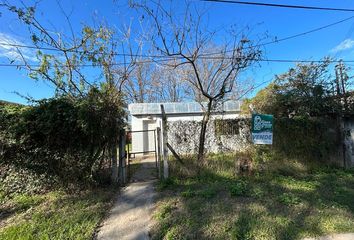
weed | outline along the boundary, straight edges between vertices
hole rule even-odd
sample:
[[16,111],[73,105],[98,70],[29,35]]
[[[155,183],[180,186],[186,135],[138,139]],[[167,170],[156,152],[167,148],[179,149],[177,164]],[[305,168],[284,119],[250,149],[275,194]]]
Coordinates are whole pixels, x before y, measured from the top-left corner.
[[168,203],[164,203],[159,209],[157,213],[155,213],[154,217],[158,220],[163,220],[167,218],[173,210],[174,209],[173,205],[169,202]]
[[43,195],[34,195],[32,196],[23,194],[21,195],[16,195],[13,199],[14,204],[16,205],[18,209],[27,209],[29,208],[37,205],[44,201],[45,199]]
[[210,187],[211,188],[207,188],[202,190],[197,193],[197,195],[207,199],[213,198],[216,194],[216,190],[215,189]]
[[248,193],[248,187],[246,182],[242,180],[239,180],[233,183],[229,186],[230,195],[233,196],[246,196]]
[[250,193],[251,197],[253,197],[257,199],[259,199],[263,198],[266,194],[263,189],[259,186],[255,186],[251,189]]
[[253,236],[251,231],[255,224],[256,223],[255,218],[252,218],[252,213],[248,211],[244,211],[246,212],[241,212],[240,216],[239,216],[231,233],[233,239],[248,240],[254,239],[254,236]]
[[278,198],[278,201],[286,205],[296,205],[301,203],[301,199],[293,194],[291,193],[285,193],[281,194]]
[[175,185],[176,185],[176,179],[171,177],[170,178],[164,179],[160,181],[157,187],[157,190],[161,191],[172,187]]
[[181,196],[187,198],[191,198],[196,196],[196,192],[190,189],[186,189],[188,190],[181,192]]

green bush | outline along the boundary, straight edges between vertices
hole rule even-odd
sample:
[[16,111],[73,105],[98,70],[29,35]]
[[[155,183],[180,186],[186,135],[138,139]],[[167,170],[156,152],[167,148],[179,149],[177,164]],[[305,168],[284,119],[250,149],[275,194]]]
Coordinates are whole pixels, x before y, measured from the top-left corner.
[[8,165],[4,165],[0,167],[1,171],[0,172],[0,193],[2,192],[5,196],[10,197],[15,194],[23,193],[30,194],[37,194],[45,192],[50,189],[54,186],[60,182],[54,177],[47,174],[39,174],[35,172],[28,169],[20,168],[14,166]]
[[336,129],[332,128],[337,125],[334,120],[323,118],[302,118],[299,117],[291,119],[287,118],[281,119],[279,118],[275,120],[274,127],[274,150],[275,150],[287,156],[296,157],[299,159],[316,161],[326,161],[331,154],[336,150],[339,143]]
[[112,143],[118,138],[119,132],[124,126],[125,113],[123,109],[123,105],[118,95],[115,99],[107,92],[93,88],[87,95],[80,98],[61,97],[42,100],[32,106],[24,106],[0,104],[0,154],[0,164],[13,166],[17,169],[26,169],[38,175],[51,176],[58,179],[63,183],[90,183],[95,176],[99,176],[98,172],[104,167],[103,160],[104,153],[107,152]]

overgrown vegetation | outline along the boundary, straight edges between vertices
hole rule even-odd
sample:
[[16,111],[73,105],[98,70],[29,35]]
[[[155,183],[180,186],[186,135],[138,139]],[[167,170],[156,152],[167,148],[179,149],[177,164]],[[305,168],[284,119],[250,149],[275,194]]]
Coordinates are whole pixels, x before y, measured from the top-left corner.
[[[263,170],[255,172],[250,176],[237,176],[235,166],[236,156],[225,156],[215,155],[210,157],[201,170],[195,164],[195,160],[185,161],[184,167],[173,160],[170,165],[172,177],[160,183],[159,188],[161,195],[155,217],[157,222],[152,231],[153,239],[288,239],[299,239],[309,236],[317,236],[339,232],[354,232],[354,204],[352,200],[354,196],[354,171],[337,169],[315,165],[307,165],[298,161],[281,157],[276,162],[277,156],[272,156],[272,161],[263,164]],[[258,158],[265,158],[270,155],[264,154]]]
[[4,103],[0,105],[0,180],[0,239],[91,239],[99,223],[110,205],[111,200],[116,191],[112,188],[103,187],[110,183],[110,158],[109,154],[112,144],[112,140],[116,139],[124,124],[124,115],[121,102],[113,102],[106,98],[109,94],[104,92],[104,88],[100,91],[94,88],[85,97],[73,99],[65,96],[43,100],[32,106],[15,105]]
[[[65,97],[43,100],[33,106],[24,106],[0,105],[0,118],[2,123],[0,127],[0,137],[1,147],[0,164],[8,166],[12,169],[24,169],[39,175],[44,175],[52,179],[58,179],[59,183],[68,184],[72,183],[89,184],[93,181],[103,181],[98,176],[104,167],[104,153],[108,151],[113,139],[117,139],[120,130],[124,125],[124,114],[121,103],[113,103],[106,100],[105,94],[97,90],[93,89],[86,97],[73,100]],[[9,178],[5,172],[0,176],[4,179]],[[15,188],[11,187],[9,191]]]
[[[3,2],[0,9],[13,14],[27,28],[35,53],[30,59],[26,58],[22,47],[15,49],[19,58],[11,59],[11,64],[22,63],[19,69],[25,68],[29,77],[36,80],[43,80],[55,87],[55,94],[52,98],[35,101],[29,97],[31,106],[15,105],[0,101],[0,239],[90,239],[107,208],[109,202],[115,191],[105,188],[110,183],[118,183],[117,156],[117,145],[118,137],[125,124],[125,116],[123,96],[121,86],[127,79],[135,63],[132,56],[131,62],[125,61],[124,67],[115,67],[114,49],[119,45],[124,53],[126,37],[123,32],[120,40],[113,41],[114,30],[101,24],[93,27],[83,24],[81,31],[75,32],[71,25],[70,18],[65,12],[61,3],[57,2],[59,9],[65,18],[70,30],[70,36],[49,30],[37,11],[38,5],[28,6],[22,4]],[[82,68],[91,66],[99,76],[99,80]]]
[[286,72],[275,77],[274,81],[265,88],[258,92],[256,96],[243,102],[242,109],[243,113],[250,114],[249,105],[258,113],[271,114],[275,117],[274,128],[274,140],[273,151],[304,161],[320,162],[328,164],[334,164],[342,166],[343,162],[337,156],[343,142],[341,122],[343,121],[343,117],[352,117],[354,103],[348,100],[353,97],[350,91],[352,84],[351,80],[347,75],[348,68],[342,66],[342,76],[343,82],[340,82],[339,76],[333,78],[331,74],[330,59],[325,58],[322,63],[297,64]]

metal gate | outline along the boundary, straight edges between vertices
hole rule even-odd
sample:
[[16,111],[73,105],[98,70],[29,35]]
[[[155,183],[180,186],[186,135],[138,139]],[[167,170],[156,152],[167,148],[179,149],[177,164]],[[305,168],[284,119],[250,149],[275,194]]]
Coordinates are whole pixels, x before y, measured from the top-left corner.
[[[157,129],[151,130],[126,131],[127,146],[127,150],[126,148],[127,153],[128,167],[128,175],[130,178],[131,174],[131,159],[136,157],[136,154],[154,154],[156,170],[158,171],[159,167],[157,166],[159,166],[158,161],[159,163],[159,146],[158,148],[160,136],[159,137],[160,132],[158,127]],[[143,146],[140,148],[136,149],[133,145],[133,135],[136,134],[141,134]],[[149,147],[151,138],[148,137],[151,132],[153,139],[154,144],[153,148],[146,148],[145,144],[147,143]]]

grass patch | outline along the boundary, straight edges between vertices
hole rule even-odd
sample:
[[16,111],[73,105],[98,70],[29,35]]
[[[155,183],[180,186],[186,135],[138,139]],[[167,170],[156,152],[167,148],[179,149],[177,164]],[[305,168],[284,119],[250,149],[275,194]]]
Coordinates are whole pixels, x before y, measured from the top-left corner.
[[23,194],[16,195],[9,199],[3,204],[1,209],[4,214],[0,222],[0,239],[79,239],[92,239],[96,228],[110,205],[112,197],[115,192],[112,188],[102,189],[89,190],[75,194],[67,194],[63,192],[56,191],[45,194],[32,196]]
[[[325,168],[315,167],[307,168],[300,164],[295,163],[282,169],[279,165],[274,170],[256,174],[246,177],[237,177],[232,173],[233,159],[213,156],[211,162],[206,163],[199,171],[199,175],[195,174],[197,166],[187,160],[184,166],[171,162],[171,174],[173,178],[162,181],[158,188],[161,192],[161,197],[155,214],[157,222],[152,231],[152,239],[284,239],[301,239],[305,237],[314,237],[333,233],[354,232],[354,171],[331,168]],[[227,161],[222,164],[217,164],[217,161]],[[294,169],[301,169],[294,173]]]

